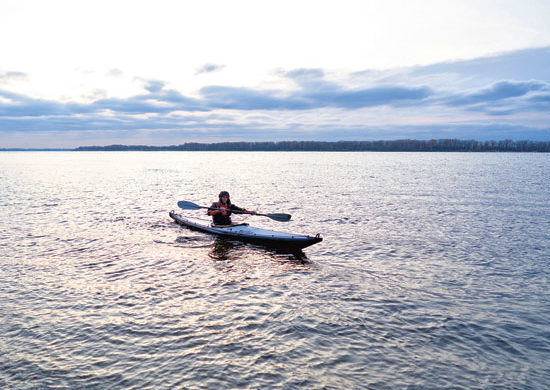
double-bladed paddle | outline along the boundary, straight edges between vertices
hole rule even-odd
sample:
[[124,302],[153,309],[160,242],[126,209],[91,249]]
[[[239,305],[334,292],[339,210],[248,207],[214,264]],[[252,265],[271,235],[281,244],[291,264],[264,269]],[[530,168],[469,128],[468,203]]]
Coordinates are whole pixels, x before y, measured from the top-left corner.
[[[249,212],[244,212],[235,210],[231,210],[231,212],[238,214],[257,215],[261,216],[265,216],[274,220],[281,222],[287,222],[291,219],[291,215],[282,213],[266,214],[262,214],[258,213],[254,214],[250,214]],[[189,201],[179,201],[177,204],[181,209],[194,210],[202,209],[221,210],[221,209],[209,207],[201,206]]]

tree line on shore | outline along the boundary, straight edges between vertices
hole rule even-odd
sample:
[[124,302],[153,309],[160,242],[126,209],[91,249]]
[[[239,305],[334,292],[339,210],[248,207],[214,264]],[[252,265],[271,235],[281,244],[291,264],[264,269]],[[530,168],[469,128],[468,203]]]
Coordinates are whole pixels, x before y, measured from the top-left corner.
[[360,141],[340,141],[334,142],[312,141],[249,142],[194,143],[185,143],[180,145],[160,146],[134,145],[84,146],[73,149],[77,151],[330,151],[335,152],[358,151],[378,151],[395,152],[399,151],[414,152],[550,152],[550,141],[532,141],[526,140],[516,141],[512,140],[486,141],[447,139],[414,140],[409,139],[402,139],[398,140]]

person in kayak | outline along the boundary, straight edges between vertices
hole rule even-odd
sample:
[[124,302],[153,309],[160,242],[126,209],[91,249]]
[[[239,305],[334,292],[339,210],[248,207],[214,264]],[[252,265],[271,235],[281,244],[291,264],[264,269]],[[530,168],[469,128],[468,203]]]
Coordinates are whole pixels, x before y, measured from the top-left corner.
[[221,191],[219,195],[219,202],[214,202],[208,210],[207,212],[213,219],[213,223],[216,225],[232,225],[231,216],[232,211],[236,211],[240,213],[246,214],[250,214],[255,215],[257,211],[249,211],[243,208],[241,208],[231,203],[229,193],[226,191]]

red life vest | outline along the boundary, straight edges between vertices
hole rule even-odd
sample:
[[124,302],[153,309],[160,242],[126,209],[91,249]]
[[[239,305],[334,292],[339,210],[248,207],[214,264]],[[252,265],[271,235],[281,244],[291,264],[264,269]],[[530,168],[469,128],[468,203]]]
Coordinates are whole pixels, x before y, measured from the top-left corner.
[[[216,202],[215,205],[216,208],[219,209],[225,208],[226,212],[226,215],[221,214],[221,215],[225,216],[227,216],[231,215],[231,205],[224,205],[224,204],[220,202]],[[220,215],[220,214],[215,214],[213,213],[220,210],[209,210],[208,214],[211,215]],[[222,212],[223,214],[223,209]]]
[[[227,210],[226,212],[228,216],[231,214],[231,210],[230,206],[232,205],[227,205],[227,206],[220,202],[217,202],[216,205],[217,208],[220,209],[225,208]],[[222,212],[223,214],[223,209]]]

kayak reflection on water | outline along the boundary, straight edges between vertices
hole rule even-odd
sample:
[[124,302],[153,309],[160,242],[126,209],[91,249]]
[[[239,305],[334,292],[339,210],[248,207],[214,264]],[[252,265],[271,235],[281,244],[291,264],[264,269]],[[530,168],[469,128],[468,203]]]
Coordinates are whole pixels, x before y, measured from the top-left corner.
[[215,261],[233,261],[238,260],[244,257],[256,256],[267,257],[278,262],[282,263],[290,262],[302,264],[309,264],[310,262],[306,255],[302,250],[294,253],[290,253],[262,246],[258,246],[220,237],[215,238],[213,249],[209,253],[209,257]]
[[232,256],[230,256],[230,252],[236,247],[235,243],[229,240],[218,238],[214,239],[214,246],[209,253],[209,257],[216,261],[221,261],[232,260]]

